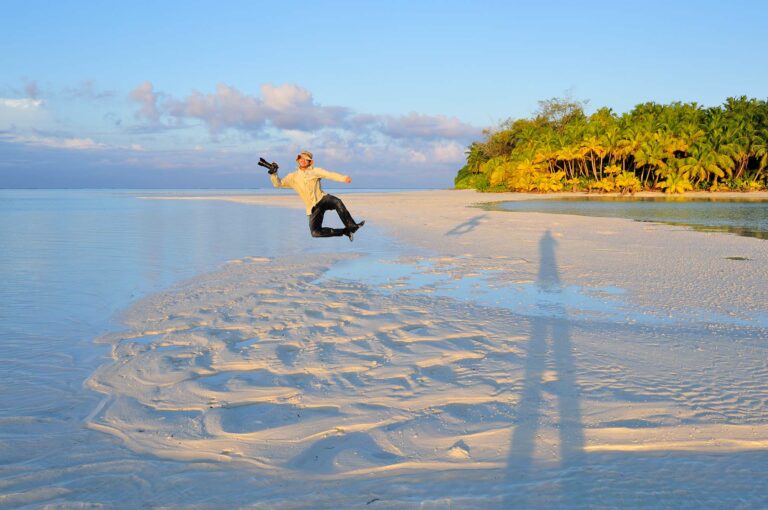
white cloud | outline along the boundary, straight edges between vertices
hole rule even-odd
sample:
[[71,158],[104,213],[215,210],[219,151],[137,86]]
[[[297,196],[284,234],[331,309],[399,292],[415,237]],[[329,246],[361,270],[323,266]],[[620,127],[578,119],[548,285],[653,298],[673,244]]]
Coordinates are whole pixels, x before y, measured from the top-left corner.
[[142,117],[152,121],[159,121],[160,113],[158,107],[158,96],[155,92],[152,83],[148,81],[145,81],[134,89],[130,94],[130,98],[137,102],[141,105],[141,109],[136,113],[137,117]]
[[47,136],[29,135],[23,135],[12,133],[4,135],[5,140],[15,143],[50,148],[76,150],[83,150],[104,149],[108,146],[96,142],[90,138],[74,138]]
[[31,99],[27,98],[23,99],[14,99],[0,98],[0,106],[21,110],[32,110],[40,108],[43,105],[43,101],[39,99]]
[[265,112],[260,100],[242,94],[236,89],[224,84],[219,84],[215,93],[211,94],[194,93],[184,100],[169,99],[164,105],[169,115],[179,119],[188,118],[193,118],[201,120],[206,123],[211,131],[216,132],[227,128],[258,129],[262,127],[266,119]]
[[106,148],[106,145],[96,142],[89,138],[69,138],[67,139],[46,139],[44,143],[59,147],[68,149],[83,150],[97,149]]
[[[318,165],[356,175],[356,183],[375,183],[379,178],[391,182],[448,182],[462,164],[466,146],[481,133],[479,128],[451,116],[414,113],[400,116],[357,112],[347,107],[321,104],[308,89],[294,84],[263,84],[254,95],[230,85],[220,84],[210,92],[197,91],[182,97],[175,97],[158,90],[151,81],[145,81],[129,92],[140,124],[122,127],[117,134],[98,130],[103,139],[91,136],[96,130],[76,131],[73,126],[61,127],[50,109],[62,103],[30,98],[0,98],[0,131],[4,142],[42,149],[57,149],[67,153],[92,154],[106,165],[115,165],[107,161],[114,155],[127,164],[146,164],[148,168],[211,169],[252,172],[254,155],[276,160],[287,170],[293,167],[295,154],[304,148],[315,152]],[[82,82],[78,88],[70,89],[58,99],[108,99],[109,93],[98,91],[92,82]]]
[[15,133],[38,129],[49,129],[52,125],[52,120],[46,104],[43,100],[35,99],[0,98],[0,130],[7,130]]
[[202,120],[213,133],[231,128],[254,132],[258,132],[272,126],[282,129],[310,131],[327,127],[336,127],[342,124],[348,113],[347,109],[339,107],[325,107],[316,103],[309,91],[298,86],[289,84],[276,86],[271,84],[261,85],[261,97],[248,95],[229,85],[218,84],[214,93],[205,94],[196,91],[183,100],[170,99],[163,105],[169,115],[179,120],[190,118]]
[[114,91],[106,90],[98,90],[94,81],[92,80],[84,80],[76,87],[72,87],[65,89],[65,94],[73,98],[89,100],[104,100],[113,98],[116,95]]
[[392,137],[399,138],[419,137],[429,139],[445,138],[450,139],[458,139],[476,137],[481,133],[480,129],[463,122],[454,117],[422,115],[412,112],[407,115],[399,117],[387,117],[384,121],[382,132]]
[[[130,96],[137,104],[136,117],[148,121],[144,126],[133,126],[125,132],[150,134],[184,125],[196,131],[186,150],[176,151],[173,156],[156,150],[144,151],[141,160],[155,168],[202,168],[211,166],[233,172],[253,172],[253,158],[260,156],[279,162],[286,172],[293,168],[295,154],[302,149],[313,150],[318,165],[359,176],[356,182],[374,183],[383,178],[387,182],[440,183],[447,186],[463,162],[466,145],[481,135],[482,130],[455,117],[415,113],[399,116],[358,112],[346,107],[320,104],[307,88],[292,84],[262,84],[256,94],[249,94],[231,85],[220,83],[211,92],[195,91],[183,97],[174,97],[158,91],[148,80],[135,88]],[[208,129],[208,141],[204,142],[206,134],[199,129]]]
[[277,86],[270,84],[265,84],[261,86],[261,91],[264,98],[263,102],[266,107],[275,111],[285,111],[308,106],[311,107],[313,102],[312,94],[307,90],[298,86],[289,84]]
[[417,150],[410,150],[408,153],[408,159],[410,163],[424,163],[428,161],[428,156],[424,152]]
[[435,160],[444,163],[450,163],[461,164],[465,158],[465,147],[455,142],[447,142],[445,143],[436,143],[432,149],[432,153]]
[[136,116],[156,122],[165,114],[178,122],[193,118],[202,121],[212,133],[219,133],[230,128],[254,134],[273,128],[286,131],[290,137],[292,132],[307,132],[312,133],[324,130],[339,130],[355,133],[356,137],[383,136],[395,139],[453,140],[467,143],[481,134],[481,129],[453,117],[424,115],[413,112],[403,116],[379,115],[355,112],[346,107],[320,105],[308,89],[292,84],[265,84],[260,87],[260,96],[248,95],[232,86],[224,84],[217,85],[215,92],[206,94],[196,91],[184,99],[169,98],[162,103],[151,82],[144,82],[131,93],[131,97],[142,106]]
[[355,159],[355,153],[347,146],[333,146],[329,147],[324,147],[322,152],[325,157],[332,161],[342,163],[352,163]]

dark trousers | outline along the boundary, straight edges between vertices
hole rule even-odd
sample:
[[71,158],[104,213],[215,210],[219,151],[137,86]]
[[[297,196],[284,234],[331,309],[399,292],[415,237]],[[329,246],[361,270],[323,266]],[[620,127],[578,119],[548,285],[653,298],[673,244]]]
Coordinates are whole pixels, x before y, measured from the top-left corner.
[[[357,226],[351,215],[341,200],[333,195],[326,195],[312,208],[309,220],[309,225],[312,237],[333,237],[346,235],[349,231]],[[336,210],[341,220],[344,224],[346,228],[331,228],[322,226],[325,212],[329,210]]]

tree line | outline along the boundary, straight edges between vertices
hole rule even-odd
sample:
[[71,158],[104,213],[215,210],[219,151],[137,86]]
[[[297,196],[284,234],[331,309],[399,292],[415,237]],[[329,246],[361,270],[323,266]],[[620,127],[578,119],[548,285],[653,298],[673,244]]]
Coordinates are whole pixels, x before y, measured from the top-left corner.
[[670,193],[679,193],[690,190],[732,191],[754,191],[766,189],[768,177],[768,101],[742,97],[728,98],[722,106],[704,107],[696,103],[675,102],[665,105],[649,102],[637,105],[630,112],[618,115],[609,108],[600,108],[591,115],[584,114],[585,102],[557,98],[539,102],[539,108],[531,119],[506,120],[497,129],[484,131],[484,140],[471,143],[467,151],[467,162],[455,178],[455,188],[470,188],[485,191],[523,191],[527,192],[590,191],[631,193],[642,190],[663,190]]

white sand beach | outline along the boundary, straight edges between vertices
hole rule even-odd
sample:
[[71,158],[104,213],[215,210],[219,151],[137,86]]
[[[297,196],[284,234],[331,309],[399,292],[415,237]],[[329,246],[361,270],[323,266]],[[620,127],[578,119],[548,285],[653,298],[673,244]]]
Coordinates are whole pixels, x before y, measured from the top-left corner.
[[[280,257],[236,259],[220,269],[138,302],[122,315],[126,329],[98,339],[112,346],[112,359],[89,377],[87,385],[105,397],[86,422],[89,428],[114,435],[133,451],[164,459],[226,465],[262,488],[258,499],[243,501],[233,494],[233,508],[643,508],[750,507],[759,501],[768,504],[768,491],[756,481],[768,475],[768,245],[764,240],[621,219],[491,211],[471,206],[482,202],[542,198],[537,195],[485,195],[470,191],[416,191],[393,193],[339,193],[355,216],[367,220],[357,237],[388,236],[400,246],[392,253],[286,254]],[[222,200],[286,207],[286,214],[304,215],[299,199],[288,194],[277,196],[224,196],[184,197],[193,200]],[[737,494],[747,505],[732,504]],[[345,238],[318,242],[349,243]]]

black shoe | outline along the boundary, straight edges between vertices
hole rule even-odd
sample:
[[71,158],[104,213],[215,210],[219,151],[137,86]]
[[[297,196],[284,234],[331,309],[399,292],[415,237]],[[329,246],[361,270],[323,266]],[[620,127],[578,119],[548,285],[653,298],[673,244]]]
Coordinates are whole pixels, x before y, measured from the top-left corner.
[[350,242],[352,242],[354,237],[354,231],[350,229],[347,229],[346,235],[348,236]]
[[355,232],[365,224],[365,220],[364,220],[359,223],[357,223],[356,222],[355,227],[352,227],[352,231]]

